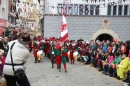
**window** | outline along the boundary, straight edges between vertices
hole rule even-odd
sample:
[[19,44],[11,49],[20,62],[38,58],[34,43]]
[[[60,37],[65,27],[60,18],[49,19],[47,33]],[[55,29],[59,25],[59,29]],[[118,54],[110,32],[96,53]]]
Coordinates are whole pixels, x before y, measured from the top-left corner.
[[[68,11],[67,13],[67,8],[68,6],[64,4],[63,3],[64,12],[67,16]],[[62,13],[62,9],[61,7],[61,11]]]
[[58,7],[58,14],[62,14],[62,4],[59,4]]
[[82,15],[83,15],[83,10],[84,6],[83,5],[79,5],[79,14]]
[[70,5],[66,4],[66,15],[69,15],[70,11],[69,13],[70,9],[69,11],[69,6]]
[[73,15],[73,5],[71,3],[69,10],[70,15]]
[[77,15],[78,15],[78,5],[76,3],[74,6],[74,14]]
[[88,15],[89,11],[89,5],[85,5],[85,15]]
[[124,15],[127,15],[128,13],[128,8],[129,6],[128,5],[124,5]]
[[99,5],[97,5],[96,8],[96,15],[99,15]]
[[94,11],[94,5],[90,5],[90,15],[93,15]]
[[111,7],[112,6],[108,5],[108,10],[107,14],[110,15],[111,15]]
[[5,18],[5,10],[6,9],[2,8],[2,17]]
[[117,6],[113,6],[113,15],[116,15],[116,12]]
[[122,15],[122,5],[119,5],[118,15]]

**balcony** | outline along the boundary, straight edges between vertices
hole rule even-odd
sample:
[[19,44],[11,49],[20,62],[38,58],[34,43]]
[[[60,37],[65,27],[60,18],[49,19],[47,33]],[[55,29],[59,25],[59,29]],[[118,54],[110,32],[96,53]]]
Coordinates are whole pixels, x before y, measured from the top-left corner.
[[12,4],[15,8],[16,5],[15,2],[12,1],[11,6]]

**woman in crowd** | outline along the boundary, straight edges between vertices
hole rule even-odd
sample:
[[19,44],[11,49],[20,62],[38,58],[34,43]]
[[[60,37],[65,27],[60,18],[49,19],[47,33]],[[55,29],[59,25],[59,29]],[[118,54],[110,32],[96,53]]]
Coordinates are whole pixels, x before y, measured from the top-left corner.
[[119,65],[118,64],[116,70],[117,68],[117,79],[119,79],[123,80],[125,77],[125,73],[129,72],[127,71],[130,70],[130,60],[125,53],[121,55],[121,58],[122,60]]
[[92,65],[92,66],[96,68],[98,66],[97,63],[100,58],[101,60],[102,55],[101,57],[101,50],[97,50],[96,55],[93,60]]
[[[103,63],[104,61],[106,61],[107,57],[106,54],[104,52],[101,52],[101,56],[100,59],[98,60],[97,65],[98,66],[98,71],[102,71],[103,70]],[[103,62],[102,62],[103,61]]]
[[107,60],[104,66],[103,74],[108,75],[109,74],[108,71],[110,63],[114,60],[114,56],[111,52],[110,54],[109,52]]
[[117,76],[116,70],[116,66],[119,65],[119,64],[121,60],[121,58],[120,53],[116,53],[115,56],[114,61],[109,64],[109,75],[115,77]]

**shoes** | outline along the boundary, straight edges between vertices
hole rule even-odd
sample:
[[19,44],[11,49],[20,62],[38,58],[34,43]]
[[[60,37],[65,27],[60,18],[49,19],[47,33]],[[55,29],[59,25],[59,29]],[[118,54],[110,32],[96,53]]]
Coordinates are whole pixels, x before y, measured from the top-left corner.
[[106,75],[110,75],[109,74],[108,72],[103,72],[105,71],[101,72]]
[[111,74],[108,75],[111,77],[113,77],[113,75]]
[[36,63],[38,62],[33,62]]
[[117,76],[116,79],[120,80],[120,77]]
[[53,66],[52,68],[54,68]]
[[61,72],[61,70],[58,71]]
[[67,72],[67,70],[64,71]]
[[102,69],[97,70],[100,71],[102,71]]

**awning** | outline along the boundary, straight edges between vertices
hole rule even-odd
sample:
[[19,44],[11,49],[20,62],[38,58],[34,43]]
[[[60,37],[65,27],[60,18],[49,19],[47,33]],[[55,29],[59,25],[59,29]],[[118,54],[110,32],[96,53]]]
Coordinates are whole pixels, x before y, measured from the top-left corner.
[[2,36],[2,32],[3,33],[5,28],[7,24],[7,21],[3,19],[0,19],[0,36]]
[[0,27],[0,36],[2,36],[2,32],[3,33],[5,28]]

